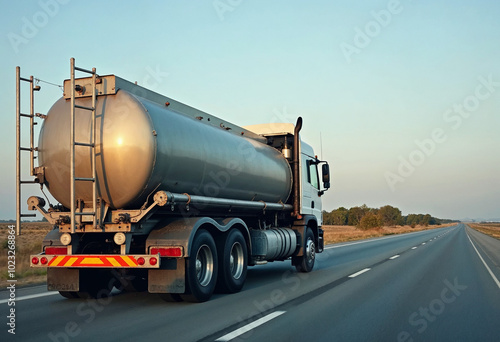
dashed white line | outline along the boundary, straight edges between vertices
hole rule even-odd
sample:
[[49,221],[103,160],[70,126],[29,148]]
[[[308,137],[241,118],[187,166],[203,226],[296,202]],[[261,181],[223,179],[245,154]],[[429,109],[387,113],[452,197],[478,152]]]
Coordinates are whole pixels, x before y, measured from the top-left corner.
[[370,270],[370,268],[366,268],[362,270],[348,276],[349,278],[353,278],[358,276]]
[[[51,292],[47,292],[38,294],[29,295],[20,297],[16,297],[15,299],[16,303],[18,301],[30,299],[47,296],[59,294],[59,292],[55,291],[49,291]],[[8,303],[9,299],[3,299],[5,300],[0,300],[0,304]]]
[[425,245],[427,243],[423,242],[422,245]]
[[276,311],[263,317],[238,329],[219,338],[215,341],[229,341],[255,328],[281,315],[285,313],[287,311]]
[[393,256],[388,259],[393,260],[397,258],[401,256],[399,255],[395,255]]
[[413,247],[411,248],[412,250],[417,249],[417,247]]

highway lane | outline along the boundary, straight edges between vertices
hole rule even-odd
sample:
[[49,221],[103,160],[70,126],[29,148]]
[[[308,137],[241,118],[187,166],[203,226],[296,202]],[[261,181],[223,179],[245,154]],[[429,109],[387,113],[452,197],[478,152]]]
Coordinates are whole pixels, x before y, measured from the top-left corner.
[[[326,340],[341,341],[500,341],[500,289],[485,267],[468,238],[465,227],[461,225],[447,233],[403,252],[396,258],[389,258],[373,267],[365,265],[359,267],[369,270],[305,301],[288,303],[275,309],[285,313],[235,340],[259,341],[265,338],[275,341]],[[496,252],[500,251],[498,240]],[[484,237],[489,243],[494,242]],[[276,336],[276,331],[283,332]]]
[[[249,268],[247,283],[240,293],[230,295],[216,294],[211,301],[199,304],[162,302],[156,295],[144,293],[116,293],[111,297],[98,300],[67,300],[57,294],[20,300],[25,296],[46,293],[42,287],[18,289],[16,293],[16,340],[29,341],[86,341],[91,339],[113,341],[132,341],[153,339],[187,341],[227,339],[251,341],[294,341],[308,339],[323,341],[338,340],[440,340],[445,341],[500,340],[500,290],[474,249],[464,226],[453,227],[330,246],[324,253],[319,254],[314,272],[307,274],[297,274],[287,261]],[[471,239],[494,275],[500,279],[498,266],[483,250],[495,255],[500,248],[486,238],[469,232]],[[13,340],[4,325],[0,337],[2,341]],[[1,313],[7,313],[8,305],[1,303]],[[7,292],[0,292],[0,301],[6,298]]]

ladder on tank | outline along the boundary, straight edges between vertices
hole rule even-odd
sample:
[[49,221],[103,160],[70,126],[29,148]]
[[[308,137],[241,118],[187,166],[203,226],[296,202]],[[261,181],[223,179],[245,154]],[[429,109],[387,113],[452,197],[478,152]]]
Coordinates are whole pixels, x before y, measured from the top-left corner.
[[[36,214],[22,214],[21,209],[21,186],[24,184],[35,184],[38,182],[34,180],[29,181],[21,180],[21,152],[26,151],[30,151],[30,175],[35,177],[35,170],[34,161],[36,157],[33,153],[38,150],[34,145],[34,126],[37,124],[34,120],[35,116],[42,115],[34,113],[34,92],[40,90],[40,86],[35,85],[33,75],[28,79],[20,76],[20,68],[19,65],[16,69],[16,234],[20,236],[21,230],[21,217],[36,217]],[[26,82],[30,83],[30,114],[21,113],[21,82]],[[21,117],[29,118],[30,122],[30,147],[21,147]]]
[[[93,226],[96,227],[99,222],[97,218],[98,214],[97,205],[97,185],[96,162],[96,106],[97,94],[96,87],[97,79],[96,68],[89,70],[81,68],[75,66],[75,59],[71,57],[70,99],[71,99],[70,128],[70,184],[71,214],[71,233],[75,233],[75,227],[78,219],[78,224],[81,225],[82,221],[82,216],[93,216]],[[75,82],[75,70],[92,75],[92,94],[91,107],[82,106],[75,103],[75,91],[82,91],[81,86],[77,86]],[[91,136],[90,143],[76,141],[75,133],[76,109],[86,110],[91,112]],[[77,146],[83,147],[87,147],[91,149],[91,177],[80,177],[75,174],[75,151]],[[83,210],[84,204],[81,200],[77,205],[75,189],[76,182],[92,182],[92,208],[90,212]]]

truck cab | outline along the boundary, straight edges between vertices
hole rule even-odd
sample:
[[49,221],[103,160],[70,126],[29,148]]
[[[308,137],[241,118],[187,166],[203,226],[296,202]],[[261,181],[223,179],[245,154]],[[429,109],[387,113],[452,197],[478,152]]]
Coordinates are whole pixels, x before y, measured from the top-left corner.
[[[320,161],[315,154],[313,148],[299,137],[299,145],[298,147],[300,156],[299,161],[300,176],[299,180],[300,184],[300,201],[300,215],[312,215],[316,218],[317,226],[322,226],[322,204],[321,197],[330,186],[329,181],[329,170],[328,163],[324,161]],[[292,140],[295,133],[296,124],[288,123],[271,123],[246,126],[244,128],[252,132],[267,138],[269,145],[281,151],[291,165],[293,161],[291,150],[293,146]]]

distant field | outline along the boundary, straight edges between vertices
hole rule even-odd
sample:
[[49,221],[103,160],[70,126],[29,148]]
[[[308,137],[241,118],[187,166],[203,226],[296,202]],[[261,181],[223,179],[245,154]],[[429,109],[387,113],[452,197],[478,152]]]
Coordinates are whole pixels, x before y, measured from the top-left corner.
[[352,226],[323,226],[324,234],[325,244],[329,244],[343,242],[365,239],[385,236],[387,235],[400,234],[444,227],[455,225],[456,223],[451,224],[447,224],[435,226],[417,226],[413,228],[409,226],[401,226],[377,228],[368,230],[362,230]]
[[[22,224],[22,236],[16,236],[15,252],[16,274],[17,286],[28,284],[44,282],[46,278],[46,270],[40,268],[34,269],[30,268],[29,256],[32,254],[37,254],[41,252],[42,241],[45,236],[51,229],[51,224],[44,222],[31,222]],[[0,267],[1,271],[0,276],[0,288],[5,288],[7,285],[7,279],[9,279],[8,266],[8,226],[12,224],[0,223]]]
[[476,224],[470,223],[467,225],[474,229],[483,233],[491,236],[497,239],[500,239],[500,223],[488,223]]

